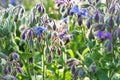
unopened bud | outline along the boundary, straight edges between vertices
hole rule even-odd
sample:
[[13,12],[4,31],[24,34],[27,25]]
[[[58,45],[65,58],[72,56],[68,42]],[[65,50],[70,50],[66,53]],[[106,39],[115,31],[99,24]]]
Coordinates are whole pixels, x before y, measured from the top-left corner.
[[116,22],[118,26],[120,23],[120,11],[119,14],[117,15]]
[[72,63],[76,60],[72,58],[68,59],[66,62],[67,64]]
[[111,40],[106,40],[105,45],[104,45],[107,52],[110,53],[112,50],[112,44]]
[[94,20],[97,24],[99,21],[99,15],[97,10],[94,17]]
[[8,70],[9,69],[5,68],[4,67],[3,72],[6,76],[8,74]]
[[87,28],[89,29],[92,24],[92,18],[89,18],[86,23]]
[[51,34],[50,32],[47,36],[47,39],[50,40],[51,38]]
[[21,26],[20,24],[19,31],[22,32],[25,30],[25,25],[23,23]]
[[105,28],[105,25],[103,24],[96,24],[94,25],[93,26],[93,30],[96,31],[101,30],[102,32]]
[[120,40],[120,28],[118,28],[117,31],[117,35]]
[[14,17],[14,21],[17,22],[18,20],[18,15],[17,13]]
[[60,48],[57,48],[57,54],[60,55],[61,53]]
[[45,11],[45,7],[44,9],[43,3],[42,5],[41,3],[36,6],[38,12],[40,13],[44,13]]
[[97,0],[95,1],[96,3],[100,1],[101,0]]
[[109,9],[109,13],[112,14],[114,14],[115,10],[115,4],[113,4]]
[[41,40],[41,38],[43,36],[40,35],[38,35],[37,40],[39,44]]
[[52,58],[51,54],[49,54],[47,59],[48,63],[51,63]]
[[71,6],[70,8],[70,5],[67,9],[66,14],[69,15],[70,15]]
[[87,33],[86,36],[88,40],[90,40],[94,39],[94,36],[92,32],[92,28],[90,28]]
[[82,77],[84,74],[84,73],[83,69],[79,69],[78,73],[78,77]]
[[82,16],[80,17],[78,17],[77,21],[79,26],[83,25],[82,24]]
[[76,70],[75,74],[72,75],[74,78],[77,77],[78,73]]
[[21,68],[19,67],[17,67],[16,70],[18,73],[22,73]]
[[76,65],[73,64],[71,68],[71,71],[72,75],[75,75],[76,71]]
[[8,66],[8,71],[11,72],[11,66]]
[[54,22],[53,29],[54,30],[56,30],[56,24]]
[[91,72],[92,73],[96,71],[96,65],[97,64],[93,63],[90,65],[89,72]]
[[19,59],[19,55],[18,54],[14,52],[13,54],[12,52],[12,56],[13,60],[17,60],[16,61]]
[[70,43],[70,39],[68,38],[65,43],[65,46],[69,41]]
[[26,36],[27,30],[24,30],[21,34],[21,39],[25,40]]
[[33,36],[34,32],[30,29],[27,34],[27,39],[32,41]]
[[114,26],[114,21],[111,15],[108,20],[109,27],[110,25],[112,29]]

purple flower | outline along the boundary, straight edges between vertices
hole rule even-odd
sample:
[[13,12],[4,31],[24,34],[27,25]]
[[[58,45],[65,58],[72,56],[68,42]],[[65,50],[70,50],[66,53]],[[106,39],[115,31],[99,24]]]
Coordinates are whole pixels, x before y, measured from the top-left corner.
[[86,18],[91,18],[91,15],[88,14],[87,9],[83,8],[85,9],[83,9],[77,13],[78,17],[81,16],[88,17]]
[[112,37],[112,33],[105,33],[105,38],[107,39],[111,39]]
[[4,67],[3,72],[5,75],[8,74],[8,70],[9,69],[5,68]]
[[65,34],[63,33],[59,33],[59,38],[62,39]]
[[66,23],[68,22],[68,18],[63,18],[59,21]]
[[94,16],[94,20],[95,22],[99,22],[99,14],[97,10]]
[[87,10],[85,9],[84,8],[81,12],[82,15],[86,16],[87,14]]
[[99,37],[101,41],[102,40],[107,39],[111,39],[112,37],[112,33],[106,32],[104,32],[100,30],[98,30],[97,34],[95,36]]
[[97,34],[94,35],[100,38],[100,40],[103,40],[105,38],[104,33],[103,31],[99,30],[98,30]]
[[14,5],[16,5],[16,0],[9,0],[9,4]]
[[18,54],[14,52],[13,54],[12,52],[12,58],[17,61],[19,59],[19,55]]
[[70,13],[75,14],[79,13],[79,10],[77,6],[75,6],[71,8]]
[[48,28],[46,27],[39,26],[37,27],[32,28],[33,31],[36,31],[36,34],[39,35]]

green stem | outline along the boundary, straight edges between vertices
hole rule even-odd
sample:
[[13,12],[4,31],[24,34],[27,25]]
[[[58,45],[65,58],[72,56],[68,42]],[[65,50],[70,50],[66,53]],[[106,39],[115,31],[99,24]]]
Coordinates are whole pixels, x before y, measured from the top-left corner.
[[63,76],[63,80],[65,80],[65,79],[66,67],[64,65],[64,71]]
[[22,60],[25,65],[25,67],[27,71],[27,73],[30,79],[32,80],[32,76],[31,76],[29,68],[27,64],[26,64],[24,59],[22,57]]
[[[45,58],[44,47],[42,46],[41,45],[43,55],[42,53],[42,63],[43,75],[42,76],[43,80],[45,80]],[[41,58],[41,53],[40,56]]]
[[66,54],[64,52],[63,55],[64,65],[63,63],[64,67],[64,71],[63,76],[63,80],[67,80],[65,79],[66,69],[66,61],[65,63],[66,59]]
[[44,57],[44,52],[42,58],[43,70],[43,80],[45,80],[45,68]]

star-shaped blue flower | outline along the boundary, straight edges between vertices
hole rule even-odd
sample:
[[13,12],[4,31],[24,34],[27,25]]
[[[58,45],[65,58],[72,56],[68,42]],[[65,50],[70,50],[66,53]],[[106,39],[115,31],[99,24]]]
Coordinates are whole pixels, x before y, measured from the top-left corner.
[[71,8],[70,12],[74,14],[76,14],[80,11],[79,10],[77,6],[75,6]]
[[9,4],[14,5],[16,5],[16,0],[9,0]]
[[48,28],[47,27],[43,28],[45,27],[39,26],[37,27],[33,27],[32,30],[37,32],[35,33],[38,35],[39,35],[44,31]]
[[104,33],[103,31],[99,30],[98,30],[97,34],[95,36],[99,37],[101,41],[102,40],[105,38]]

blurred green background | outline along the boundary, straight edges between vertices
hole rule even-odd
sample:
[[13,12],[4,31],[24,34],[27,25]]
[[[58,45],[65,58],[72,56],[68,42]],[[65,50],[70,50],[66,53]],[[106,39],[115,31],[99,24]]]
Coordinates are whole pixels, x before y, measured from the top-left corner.
[[[59,18],[57,8],[56,10],[54,3],[55,5],[54,0],[15,0],[18,6],[19,5],[23,5],[26,11],[28,11],[32,9],[35,5],[39,3],[43,3],[45,7],[46,11],[46,12],[49,16],[50,17],[55,18],[55,19]],[[7,8],[9,3],[9,0],[0,0],[0,9],[5,8]]]

